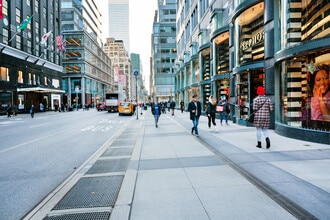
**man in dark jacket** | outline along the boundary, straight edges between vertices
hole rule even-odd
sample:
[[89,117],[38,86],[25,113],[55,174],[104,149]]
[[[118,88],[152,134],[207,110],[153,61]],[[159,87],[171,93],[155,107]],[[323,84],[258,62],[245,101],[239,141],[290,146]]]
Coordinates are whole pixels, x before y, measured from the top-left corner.
[[176,103],[175,103],[174,99],[173,99],[170,104],[170,107],[171,111],[173,117],[174,115],[174,111]]
[[188,110],[190,113],[190,120],[192,120],[193,124],[193,126],[191,130],[191,133],[192,135],[195,129],[195,131],[196,136],[199,136],[198,131],[199,118],[201,114],[201,104],[198,100],[197,102],[197,95],[193,95],[192,100],[188,105]]
[[11,106],[9,105],[8,104],[7,112],[7,116],[8,118],[11,117],[12,112],[13,110]]
[[156,98],[154,98],[154,102],[151,105],[151,111],[154,116],[155,121],[155,125],[157,129],[158,127],[158,121],[161,114],[161,105],[157,102]]

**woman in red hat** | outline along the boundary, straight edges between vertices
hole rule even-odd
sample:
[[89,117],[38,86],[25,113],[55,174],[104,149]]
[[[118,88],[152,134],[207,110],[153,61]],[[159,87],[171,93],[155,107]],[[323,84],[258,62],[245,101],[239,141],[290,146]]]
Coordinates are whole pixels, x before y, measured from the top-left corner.
[[270,125],[270,113],[273,109],[273,104],[271,100],[266,96],[265,95],[265,89],[261,86],[257,87],[257,92],[258,96],[253,100],[253,110],[255,114],[254,122],[254,126],[256,127],[257,142],[257,146],[256,147],[260,148],[262,147],[261,142],[261,132],[262,132],[264,136],[266,141],[266,145],[267,149],[270,148],[270,141],[269,136],[268,129]]

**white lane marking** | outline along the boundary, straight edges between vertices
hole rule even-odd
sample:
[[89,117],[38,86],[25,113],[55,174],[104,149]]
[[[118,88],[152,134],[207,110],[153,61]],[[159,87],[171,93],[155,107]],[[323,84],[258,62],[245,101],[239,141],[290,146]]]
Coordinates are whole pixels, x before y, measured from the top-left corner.
[[101,125],[97,126],[94,125],[90,126],[89,126],[80,130],[81,131],[108,131],[112,129],[114,127],[110,126]]
[[44,126],[49,125],[51,123],[47,123],[43,124],[33,126],[29,127],[32,128]]

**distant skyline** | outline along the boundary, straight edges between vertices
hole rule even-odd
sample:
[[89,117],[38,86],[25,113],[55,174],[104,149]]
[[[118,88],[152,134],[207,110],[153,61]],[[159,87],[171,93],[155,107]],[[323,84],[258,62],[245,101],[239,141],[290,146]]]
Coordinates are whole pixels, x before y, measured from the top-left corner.
[[[150,72],[149,65],[150,67],[151,45],[151,36],[153,29],[153,23],[155,12],[157,8],[158,0],[129,0],[129,28],[130,48],[129,53],[135,53],[140,55],[146,87],[149,89],[149,80]],[[103,41],[108,37],[109,29],[107,25],[107,19],[108,15],[107,11],[108,7],[108,0],[95,0],[101,12],[103,17],[102,21],[104,25],[102,29],[103,33],[102,37]]]

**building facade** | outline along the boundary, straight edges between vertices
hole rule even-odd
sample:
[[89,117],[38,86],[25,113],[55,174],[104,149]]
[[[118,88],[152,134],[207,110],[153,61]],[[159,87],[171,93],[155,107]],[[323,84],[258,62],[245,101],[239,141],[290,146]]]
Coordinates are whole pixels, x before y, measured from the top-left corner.
[[132,89],[131,84],[132,80],[131,71],[131,66],[130,59],[127,52],[125,48],[124,42],[121,40],[116,40],[113,38],[107,38],[103,48],[105,52],[110,58],[112,62],[112,66],[114,70],[114,84],[116,87],[114,90],[124,94],[125,99],[130,100],[132,99]]
[[101,37],[101,14],[94,1],[86,1],[62,0],[62,29],[66,44],[66,49],[63,58],[63,66],[64,70],[62,86],[65,91],[63,98],[63,104],[74,107],[93,106],[105,100],[105,93],[112,90],[114,86],[114,76],[111,61],[107,54],[103,51]]
[[108,37],[111,37],[116,39],[117,40],[122,40],[124,44],[126,49],[129,53],[130,49],[129,30],[129,0],[108,0],[108,29],[109,27]]
[[177,5],[177,43],[178,54],[176,60],[175,87],[176,99],[189,100],[193,94],[198,94],[202,102],[206,104],[208,96],[212,94],[219,100],[224,94],[232,104],[236,105],[231,112],[231,119],[238,124],[250,126],[246,119],[252,110],[251,106],[258,86],[265,86],[266,94],[274,101],[275,109],[271,114],[272,121],[271,126],[277,133],[298,139],[330,144],[330,84],[329,77],[330,55],[329,49],[330,31],[329,25],[329,1],[303,0],[293,2],[288,0],[272,0],[218,1],[178,0]]
[[15,111],[22,112],[28,112],[33,104],[38,112],[39,106],[42,102],[45,109],[57,109],[61,100],[63,91],[61,89],[62,78],[61,53],[57,49],[57,45],[55,41],[56,36],[60,34],[60,4],[58,0],[46,1],[34,1],[30,0],[24,1],[16,1],[2,0],[2,11],[4,16],[0,23],[0,105],[2,114],[9,105],[14,107]]
[[152,37],[153,41],[152,48],[152,77],[152,81],[150,83],[153,87],[151,91],[151,96],[157,97],[159,101],[167,101],[173,97],[174,97],[174,66],[176,55],[176,25],[175,21],[176,15],[176,0],[170,0],[164,1],[158,0],[158,10],[155,16],[155,20],[153,24],[153,32]]

